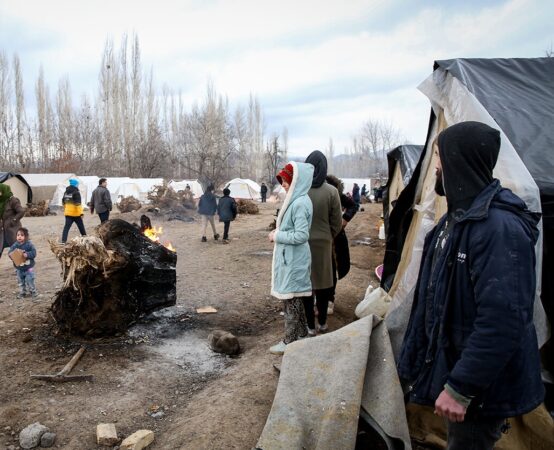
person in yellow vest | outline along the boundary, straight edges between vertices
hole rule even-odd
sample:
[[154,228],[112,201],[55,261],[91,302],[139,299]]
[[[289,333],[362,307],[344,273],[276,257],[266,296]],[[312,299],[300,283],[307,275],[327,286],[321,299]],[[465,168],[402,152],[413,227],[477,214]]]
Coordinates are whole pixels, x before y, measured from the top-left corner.
[[66,243],[69,231],[74,222],[76,224],[82,236],[86,236],[86,232],[82,218],[83,214],[83,207],[81,201],[81,195],[78,187],[79,181],[73,178],[69,180],[69,185],[66,189],[62,201],[64,207],[65,223],[62,235],[62,244]]

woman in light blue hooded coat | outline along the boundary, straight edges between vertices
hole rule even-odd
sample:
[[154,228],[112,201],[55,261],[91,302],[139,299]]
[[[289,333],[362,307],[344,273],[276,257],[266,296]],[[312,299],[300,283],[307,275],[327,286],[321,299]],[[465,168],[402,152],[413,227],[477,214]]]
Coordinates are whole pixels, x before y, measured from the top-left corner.
[[311,258],[309,242],[309,236],[313,212],[312,203],[307,194],[312,184],[314,168],[311,164],[291,162],[277,174],[276,178],[282,185],[287,192],[284,202],[276,221],[276,229],[269,234],[270,241],[275,242],[272,266],[272,274],[271,295],[284,301],[285,337],[280,343],[270,348],[270,352],[276,354],[283,354],[287,345],[294,341],[307,336],[307,323],[302,298],[312,296],[311,271]]

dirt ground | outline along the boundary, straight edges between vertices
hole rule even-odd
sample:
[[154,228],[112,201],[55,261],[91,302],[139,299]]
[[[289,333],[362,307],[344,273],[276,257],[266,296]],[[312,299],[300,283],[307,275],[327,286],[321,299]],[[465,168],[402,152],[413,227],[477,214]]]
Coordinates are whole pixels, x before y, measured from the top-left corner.
[[[254,447],[270,409],[278,381],[278,373],[272,365],[280,363],[280,357],[270,354],[267,349],[282,338],[283,328],[280,303],[269,296],[272,245],[266,237],[278,204],[260,204],[260,215],[240,215],[231,227],[229,246],[209,238],[207,243],[200,242],[200,222],[165,221],[152,215],[152,225],[164,227],[163,239],[170,241],[177,250],[177,306],[150,314],[121,336],[86,341],[54,335],[53,322],[48,313],[52,297],[61,284],[60,265],[48,247],[48,239],[60,239],[64,215],[23,219],[37,250],[36,278],[40,297],[36,299],[16,299],[17,284],[12,265],[5,251],[0,264],[0,448],[18,448],[18,433],[27,425],[39,421],[57,434],[56,447],[66,449],[97,449],[95,436],[97,423],[115,423],[121,438],[143,428],[155,431],[155,440],[150,449],[249,449]],[[338,284],[335,314],[329,318],[330,329],[334,330],[354,320],[354,309],[370,283],[377,286],[374,269],[383,259],[384,243],[377,238],[382,204],[366,204],[347,227],[352,261],[351,272]],[[82,343],[88,348],[72,373],[93,375],[93,382],[55,383],[31,380],[29,374],[54,374],[65,365]],[[213,353],[207,345],[207,335],[216,328],[230,331],[238,337],[243,351],[238,357],[232,358]],[[98,217],[86,214],[85,223],[89,235],[99,222]],[[196,307],[213,306],[218,312],[214,314],[196,314]],[[138,213],[115,214],[111,216],[138,222]],[[152,418],[154,412],[162,412],[163,418]],[[72,228],[70,238],[78,231]],[[217,224],[220,234],[223,224]]]

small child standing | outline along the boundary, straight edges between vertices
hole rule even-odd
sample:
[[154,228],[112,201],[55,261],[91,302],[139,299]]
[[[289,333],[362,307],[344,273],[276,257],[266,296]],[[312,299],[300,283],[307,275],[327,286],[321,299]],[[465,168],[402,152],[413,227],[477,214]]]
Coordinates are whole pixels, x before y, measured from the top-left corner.
[[[10,248],[9,255],[12,259],[18,279],[19,291],[18,298],[23,298],[29,293],[32,297],[36,297],[37,293],[35,285],[35,276],[34,269],[36,254],[36,249],[29,239],[29,232],[27,228],[22,227],[17,230],[16,241]],[[11,254],[16,250],[20,250],[25,260],[17,265]]]

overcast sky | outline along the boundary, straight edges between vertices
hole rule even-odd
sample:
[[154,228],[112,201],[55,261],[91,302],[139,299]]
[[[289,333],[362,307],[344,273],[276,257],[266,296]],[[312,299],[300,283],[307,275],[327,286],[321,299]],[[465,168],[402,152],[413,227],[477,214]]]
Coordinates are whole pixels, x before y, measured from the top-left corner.
[[337,154],[350,144],[351,137],[369,118],[391,121],[411,143],[424,143],[430,108],[427,98],[417,90],[417,85],[431,73],[434,60],[462,57],[542,57],[554,44],[554,0],[464,1],[434,0],[283,0],[275,1],[253,0],[95,0],[86,2],[54,0],[0,0],[0,48],[10,56],[16,51],[21,60],[28,102],[34,102],[34,84],[42,62],[51,92],[55,92],[59,78],[69,77],[75,100],[83,93],[95,96],[102,52],[107,38],[112,37],[117,47],[123,34],[137,34],[140,42],[143,68],[153,68],[157,87],[166,84],[175,91],[181,91],[188,105],[203,98],[208,80],[234,104],[247,104],[249,93],[257,94],[264,109],[268,134],[288,127],[290,154],[300,156],[327,145],[333,137]]

